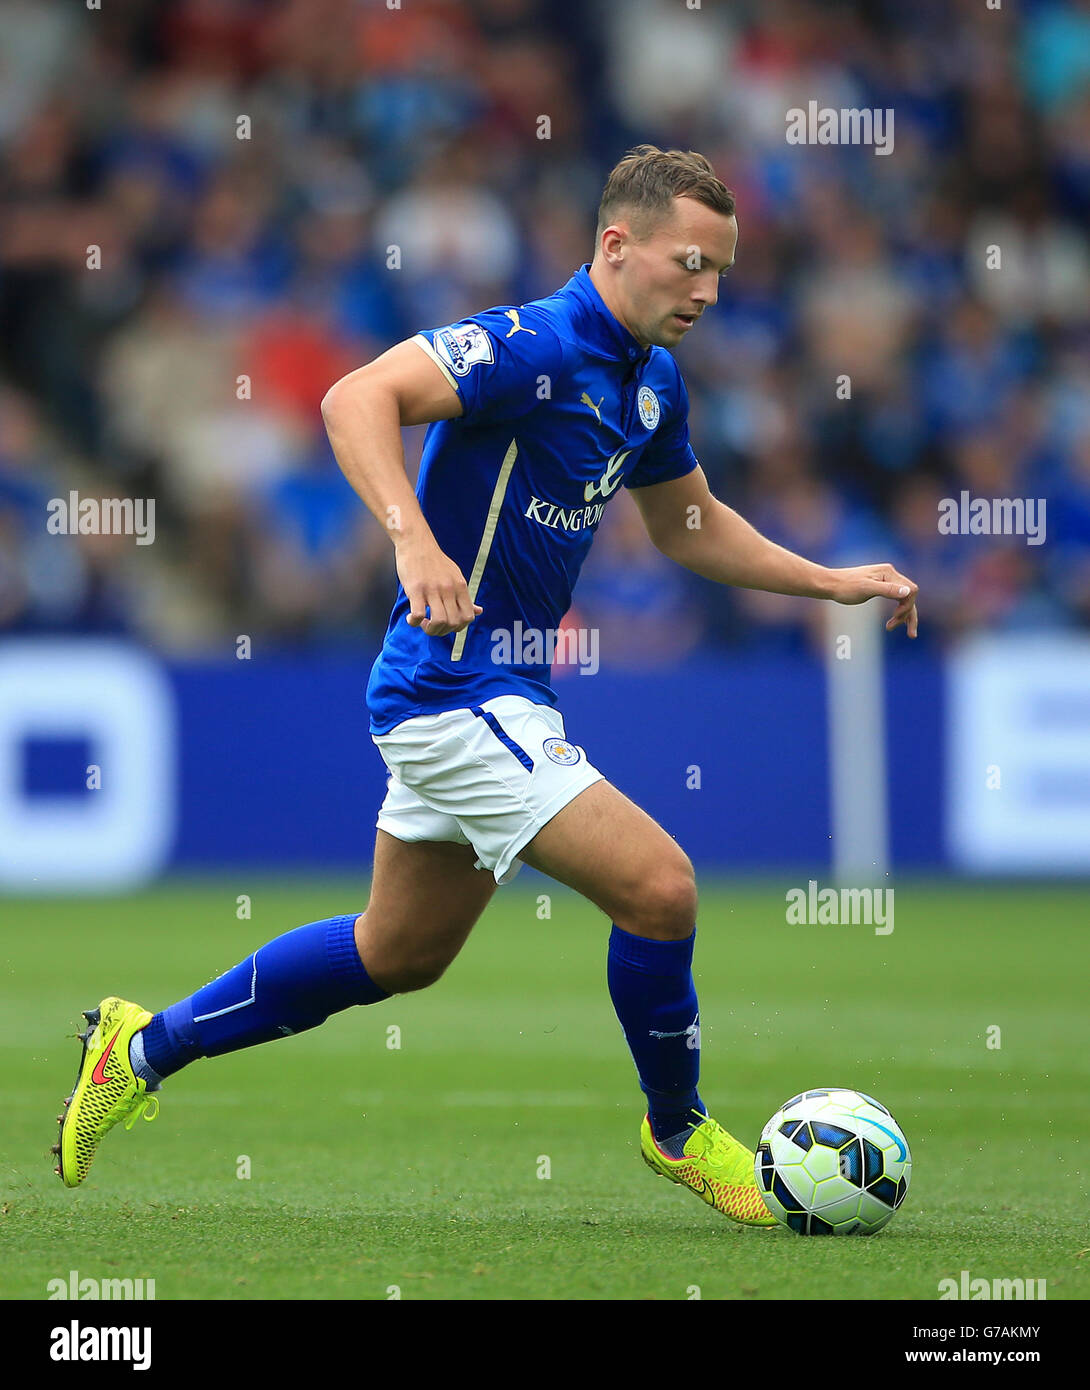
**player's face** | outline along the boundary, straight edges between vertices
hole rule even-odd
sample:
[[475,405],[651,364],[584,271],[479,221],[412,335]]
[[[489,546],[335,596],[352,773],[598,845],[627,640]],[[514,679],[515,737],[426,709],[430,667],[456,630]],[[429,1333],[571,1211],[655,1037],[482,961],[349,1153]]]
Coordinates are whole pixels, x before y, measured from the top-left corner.
[[733,264],[738,236],[737,221],[684,196],[674,199],[675,215],[662,223],[646,241],[626,243],[621,283],[627,304],[627,323],[634,336],[645,344],[673,348],[690,330],[702,313],[717,302],[720,276]]

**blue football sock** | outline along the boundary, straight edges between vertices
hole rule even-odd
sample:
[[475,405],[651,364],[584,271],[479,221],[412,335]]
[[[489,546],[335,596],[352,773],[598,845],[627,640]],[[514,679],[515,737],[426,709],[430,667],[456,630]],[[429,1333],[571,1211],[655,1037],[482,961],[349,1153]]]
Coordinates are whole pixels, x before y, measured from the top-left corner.
[[131,1057],[135,1068],[140,1061],[146,1081],[159,1081],[200,1057],[216,1056],[316,1027],[333,1013],[354,1005],[373,1003],[391,997],[370,979],[357,951],[354,935],[355,913],[300,926],[261,947],[253,955],[189,997],[156,1014],[142,1032],[143,1058]]
[[647,1097],[649,1119],[656,1142],[681,1139],[681,1148],[691,1132],[690,1121],[697,1122],[692,1110],[707,1113],[698,1095],[700,1045],[698,1004],[691,968],[696,933],[681,941],[661,941],[638,937],[613,925],[609,942],[608,979],[610,995],[637,1068],[641,1088]]

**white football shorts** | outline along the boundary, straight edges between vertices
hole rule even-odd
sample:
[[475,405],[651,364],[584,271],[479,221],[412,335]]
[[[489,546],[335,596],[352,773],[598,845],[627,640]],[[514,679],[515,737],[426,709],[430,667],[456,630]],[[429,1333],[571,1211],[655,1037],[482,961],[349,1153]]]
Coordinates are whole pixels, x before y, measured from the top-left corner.
[[490,870],[500,886],[512,880],[522,866],[515,856],[551,818],[583,790],[604,776],[590,764],[583,749],[566,738],[562,714],[556,709],[510,693],[491,698],[476,706],[409,718],[384,735],[371,735],[390,773],[387,792],[375,825],[401,841],[448,841],[473,846],[478,856],[475,868]]

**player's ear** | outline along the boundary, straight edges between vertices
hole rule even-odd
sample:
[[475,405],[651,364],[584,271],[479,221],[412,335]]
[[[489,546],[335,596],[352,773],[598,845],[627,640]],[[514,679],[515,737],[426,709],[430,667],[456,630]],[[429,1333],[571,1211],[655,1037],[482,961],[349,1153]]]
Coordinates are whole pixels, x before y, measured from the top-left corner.
[[599,246],[604,260],[611,265],[619,265],[623,260],[628,238],[626,229],[618,224],[611,224],[603,232],[599,242]]

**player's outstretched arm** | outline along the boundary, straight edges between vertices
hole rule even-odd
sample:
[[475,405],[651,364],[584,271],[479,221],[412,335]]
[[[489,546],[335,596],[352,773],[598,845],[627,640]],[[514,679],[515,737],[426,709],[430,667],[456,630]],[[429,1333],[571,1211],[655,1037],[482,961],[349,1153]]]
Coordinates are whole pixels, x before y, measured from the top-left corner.
[[885,627],[890,631],[903,623],[911,639],[918,635],[917,586],[888,563],[834,569],[814,563],[768,540],[732,509],[711,495],[703,470],[698,467],[680,479],[631,490],[653,543],[660,551],[697,574],[723,584],[785,594],[829,599],[846,604],[858,604],[876,596],[895,600],[898,605]]
[[462,402],[437,365],[413,342],[406,340],[334,384],[321,402],[322,415],[335,457],[350,484],[389,535],[395,547],[398,576],[411,605],[406,621],[433,637],[464,629],[482,609],[470,600],[467,582],[457,565],[440,549],[422,512],[406,472],[400,427],[460,416]]

